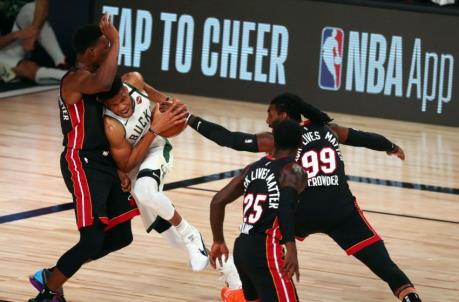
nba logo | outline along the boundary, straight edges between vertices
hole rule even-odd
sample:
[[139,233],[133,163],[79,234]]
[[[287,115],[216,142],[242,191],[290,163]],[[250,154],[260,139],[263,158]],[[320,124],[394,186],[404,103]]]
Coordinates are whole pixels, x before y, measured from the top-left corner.
[[319,77],[319,88],[327,90],[337,90],[341,87],[343,44],[344,35],[342,29],[334,27],[324,27],[322,31],[321,52],[320,56]]

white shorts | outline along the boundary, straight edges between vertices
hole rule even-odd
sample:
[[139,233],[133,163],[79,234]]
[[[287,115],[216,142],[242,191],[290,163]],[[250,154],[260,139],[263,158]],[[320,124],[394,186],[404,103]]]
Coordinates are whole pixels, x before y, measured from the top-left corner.
[[[154,178],[160,180],[158,184],[159,192],[162,192],[164,184],[164,180],[172,167],[173,161],[173,157],[170,144],[167,144],[162,146],[151,149],[137,169],[131,172],[130,176],[131,178],[131,192],[134,192],[136,181],[138,176],[141,171],[146,169],[151,170],[154,175],[158,175],[158,178]],[[158,215],[152,212],[151,209],[143,205],[139,202],[136,203],[139,209],[145,228],[148,229],[156,219]]]

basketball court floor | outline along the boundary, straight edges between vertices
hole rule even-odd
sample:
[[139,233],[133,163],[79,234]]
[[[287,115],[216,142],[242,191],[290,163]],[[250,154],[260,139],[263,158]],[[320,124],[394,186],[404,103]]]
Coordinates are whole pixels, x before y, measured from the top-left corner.
[[[342,146],[352,190],[370,223],[383,238],[392,258],[415,284],[424,301],[459,301],[459,130],[454,128],[329,113],[338,124],[383,134],[404,148],[407,158],[403,162],[382,152]],[[56,90],[0,99],[0,301],[25,301],[37,293],[28,283],[28,275],[40,268],[54,265],[60,255],[77,242],[78,236],[73,211],[70,207],[71,198],[60,174],[59,157],[62,150]],[[220,301],[219,292],[223,284],[217,272],[210,268],[195,274],[188,268],[186,256],[183,252],[173,249],[157,234],[146,234],[139,217],[133,220],[134,241],[132,245],[99,261],[85,265],[65,286],[66,299],[71,302],[96,301],[104,302],[151,301]],[[202,232],[209,248],[212,242],[209,220],[209,204],[213,195],[241,168],[264,155],[235,151],[213,144],[189,128],[172,140],[174,147],[174,167],[167,180],[166,192],[180,212]],[[348,256],[328,236],[317,234],[298,244],[301,279],[297,286],[300,301],[396,301],[388,287],[357,260]],[[266,105],[184,95],[173,95],[187,104],[191,112],[235,130],[250,132],[266,131]],[[242,210],[241,199],[228,206],[225,224],[225,233],[228,246],[232,248],[241,220]]]

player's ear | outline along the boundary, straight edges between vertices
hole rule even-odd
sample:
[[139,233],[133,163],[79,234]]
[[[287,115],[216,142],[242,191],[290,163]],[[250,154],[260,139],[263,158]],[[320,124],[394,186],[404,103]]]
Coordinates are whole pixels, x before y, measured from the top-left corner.
[[95,55],[95,48],[93,47],[88,47],[90,48],[86,49],[84,54],[87,58],[92,59],[94,59]]

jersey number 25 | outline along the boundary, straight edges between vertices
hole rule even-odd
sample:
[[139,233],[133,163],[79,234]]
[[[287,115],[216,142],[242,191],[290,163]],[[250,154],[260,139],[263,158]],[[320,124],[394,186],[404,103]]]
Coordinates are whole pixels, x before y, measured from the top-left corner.
[[264,203],[267,199],[267,195],[265,194],[259,194],[255,195],[255,198],[253,193],[248,193],[245,197],[243,202],[244,204],[243,213],[243,217],[244,223],[255,224],[260,218],[263,212],[263,208],[261,204],[259,203]]

